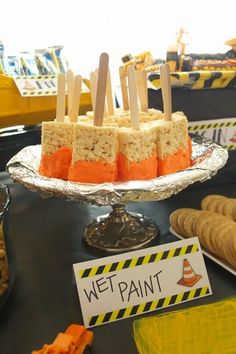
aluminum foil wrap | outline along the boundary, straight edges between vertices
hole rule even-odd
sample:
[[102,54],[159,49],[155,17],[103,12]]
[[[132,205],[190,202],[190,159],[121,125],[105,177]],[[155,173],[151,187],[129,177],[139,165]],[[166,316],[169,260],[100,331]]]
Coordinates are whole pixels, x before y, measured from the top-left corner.
[[187,169],[168,175],[149,180],[141,181],[134,181],[98,184],[84,184],[65,181],[53,178],[49,178],[39,175],[38,171],[41,155],[41,145],[28,146],[23,149],[10,160],[7,165],[7,169],[14,181],[20,183],[30,190],[38,192],[44,197],[54,196],[83,203],[89,203],[99,205],[104,205],[125,204],[129,202],[144,201],[154,201],[166,199],[172,195],[177,193],[184,189],[189,185],[197,181],[203,182],[216,174],[218,170],[224,166],[228,158],[228,152],[222,147],[198,135],[192,137],[193,147],[193,151],[192,158],[194,162],[193,166]]

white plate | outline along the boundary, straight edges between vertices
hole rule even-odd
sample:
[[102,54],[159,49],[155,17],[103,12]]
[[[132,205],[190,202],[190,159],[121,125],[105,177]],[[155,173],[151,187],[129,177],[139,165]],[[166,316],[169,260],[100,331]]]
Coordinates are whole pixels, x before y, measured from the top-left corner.
[[[210,253],[204,249],[203,249],[201,245],[202,253],[219,265],[231,273],[236,276],[236,270],[233,269],[230,265],[226,264],[223,260],[218,258]],[[180,239],[185,239],[185,237],[184,237],[175,232],[171,225],[169,229],[171,233]]]

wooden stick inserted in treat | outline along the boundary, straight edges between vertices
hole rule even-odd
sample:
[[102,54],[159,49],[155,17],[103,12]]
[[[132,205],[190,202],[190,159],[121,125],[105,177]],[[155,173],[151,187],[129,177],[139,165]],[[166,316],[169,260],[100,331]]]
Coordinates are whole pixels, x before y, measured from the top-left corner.
[[137,86],[139,98],[140,106],[142,112],[147,112],[148,110],[147,90],[147,81],[146,72],[144,71],[137,70],[136,72],[137,82]]
[[[105,97],[104,112],[104,113],[103,117],[107,117],[108,114],[107,109],[107,100],[106,98],[108,97]],[[96,79],[96,84],[95,99],[96,97],[97,87],[98,75],[99,69],[97,68],[95,69]],[[107,88],[106,90],[106,96],[107,94]],[[94,106],[94,112],[95,110],[95,104]],[[96,100],[95,101],[96,103]]]
[[82,78],[80,75],[76,75],[74,81],[73,97],[72,101],[72,105],[71,109],[70,118],[71,122],[77,122],[77,118],[78,118],[80,102],[81,92],[82,82]]
[[112,88],[111,79],[110,70],[108,69],[107,79],[106,96],[107,107],[108,115],[114,115],[114,108],[113,101]]
[[56,121],[59,122],[63,122],[65,117],[65,76],[64,74],[60,74],[58,75],[57,86],[57,94],[56,113]]
[[94,125],[98,126],[102,126],[103,125],[103,121],[105,104],[106,91],[107,81],[108,71],[109,57],[107,53],[102,53],[100,57],[99,64],[98,77],[97,86],[96,99],[94,115]]
[[122,65],[119,69],[119,73],[121,88],[122,98],[123,104],[123,108],[124,110],[128,110],[129,108],[129,101],[127,85],[126,78],[126,70]]
[[72,70],[69,69],[66,73],[67,89],[67,94],[68,110],[68,114],[69,118],[70,118],[72,106],[73,96],[73,92],[74,82],[75,76]]
[[161,85],[163,102],[164,110],[164,119],[169,121],[172,120],[172,104],[171,91],[170,72],[170,68],[169,64],[165,63],[166,64],[161,65],[160,69],[160,73]]
[[128,67],[128,72],[127,70],[128,76],[128,85],[130,101],[131,120],[133,129],[139,130],[140,126],[139,121],[139,116],[138,99],[137,94],[136,75],[135,68],[133,65]]
[[96,94],[97,86],[97,75],[93,70],[90,74],[90,88],[92,103],[93,110],[95,111]]

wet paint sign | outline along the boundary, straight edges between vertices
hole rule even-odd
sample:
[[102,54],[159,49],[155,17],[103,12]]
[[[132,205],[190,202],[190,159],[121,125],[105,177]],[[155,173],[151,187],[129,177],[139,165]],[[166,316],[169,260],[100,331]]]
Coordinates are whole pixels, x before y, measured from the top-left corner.
[[122,254],[74,264],[74,270],[79,297],[85,326],[90,327],[99,325],[167,307],[212,294],[211,289],[203,258],[201,249],[197,238],[191,238],[159,246]]

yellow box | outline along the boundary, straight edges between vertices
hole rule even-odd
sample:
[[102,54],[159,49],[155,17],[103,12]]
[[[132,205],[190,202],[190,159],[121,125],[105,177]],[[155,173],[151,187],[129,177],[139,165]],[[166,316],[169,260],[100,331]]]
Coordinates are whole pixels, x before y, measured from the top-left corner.
[[[0,128],[18,125],[33,125],[41,123],[42,121],[55,119],[56,114],[56,96],[22,97],[15,84],[13,78],[5,75],[0,75]],[[91,97],[90,92],[82,92],[81,96],[80,107],[80,114],[84,114],[86,111],[91,110]]]

